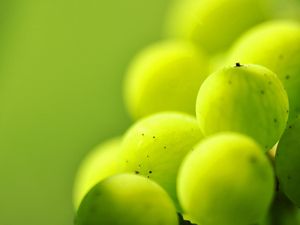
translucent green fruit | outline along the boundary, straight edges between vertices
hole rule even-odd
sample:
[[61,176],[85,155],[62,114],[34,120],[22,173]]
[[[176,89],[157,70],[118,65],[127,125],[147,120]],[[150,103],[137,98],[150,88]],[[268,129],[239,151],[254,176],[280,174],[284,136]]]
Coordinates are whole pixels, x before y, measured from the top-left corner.
[[275,181],[272,166],[259,145],[252,139],[240,134],[230,133],[222,133],[203,140],[184,160],[180,169],[178,177],[178,197],[184,211],[201,224],[210,225],[244,225],[255,224],[263,218],[267,213],[272,201]]
[[169,41],[156,44],[145,49],[134,59],[130,66],[125,79],[125,101],[129,112],[134,119],[138,119],[147,115],[162,111],[168,111],[168,110],[185,112],[194,115],[195,111],[194,107],[198,90],[204,80],[208,74],[208,70],[209,64],[205,56],[190,43],[175,41]]
[[283,135],[278,145],[275,160],[276,170],[279,181],[280,187],[290,200],[300,208],[300,137],[300,119],[297,119],[293,124],[289,126]]
[[168,195],[159,185],[148,179],[135,175],[121,174],[106,179],[95,186],[92,189],[83,200],[78,211],[75,223],[77,225],[157,225],[178,225],[178,221],[176,211],[171,199]]
[[271,1],[267,0],[181,0],[171,8],[166,24],[166,32],[171,36],[180,37],[194,42],[208,53],[213,54],[226,50],[233,42],[237,38],[245,31],[251,27],[267,19],[271,10]]
[[129,172],[139,174],[154,180],[162,186],[170,195],[173,199],[175,203],[177,203],[176,190],[176,179],[178,169],[184,157],[202,137],[201,131],[195,118],[184,114],[174,113],[162,113],[153,115],[142,120],[133,125],[124,137],[121,153],[121,167],[124,172]]
[[271,149],[276,143],[284,131],[288,117],[288,112],[289,108],[287,95],[280,81],[275,74],[266,68],[258,65],[242,65],[238,64],[232,67],[227,67],[209,76],[203,83],[199,91],[196,107],[197,117],[204,135],[210,135],[222,131],[232,131],[245,134],[253,138],[262,145],[265,150]]
[[288,94],[290,106],[290,110],[289,121],[292,122],[300,113],[300,55],[300,24],[292,21],[271,21],[258,26],[245,33],[232,48],[229,58],[230,63],[238,62],[259,64],[267,67],[277,74],[279,78],[282,82]]
[[108,141],[100,145],[90,152],[82,162],[78,171],[75,179],[74,188],[73,199],[75,208],[77,209],[81,201],[87,192],[96,184],[102,180],[114,174],[118,173],[118,169],[117,165],[118,161],[118,156],[120,152],[121,138],[117,138]]

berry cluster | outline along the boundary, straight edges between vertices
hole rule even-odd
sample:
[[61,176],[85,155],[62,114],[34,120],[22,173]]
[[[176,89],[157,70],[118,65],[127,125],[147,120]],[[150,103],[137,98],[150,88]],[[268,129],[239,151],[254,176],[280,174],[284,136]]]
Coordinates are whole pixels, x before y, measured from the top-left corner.
[[141,51],[129,66],[124,82],[124,99],[129,113],[135,122],[122,137],[113,139],[101,145],[91,152],[83,162],[77,176],[74,189],[74,203],[76,211],[75,225],[171,225],[186,224],[211,225],[300,225],[300,116],[300,23],[296,18],[296,14],[282,13],[283,10],[300,10],[300,3],[294,3],[293,7],[279,7],[279,0],[178,0],[167,15],[166,30],[168,39],[152,45]]

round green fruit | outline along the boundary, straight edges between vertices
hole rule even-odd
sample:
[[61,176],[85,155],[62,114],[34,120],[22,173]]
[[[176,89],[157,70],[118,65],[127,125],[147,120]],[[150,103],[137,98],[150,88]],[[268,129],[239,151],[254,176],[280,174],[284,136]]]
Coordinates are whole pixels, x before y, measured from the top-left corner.
[[135,175],[121,174],[106,179],[99,183],[91,189],[82,202],[78,211],[75,221],[75,225],[132,225],[136,224],[141,225],[177,225],[178,221],[176,211],[171,199],[168,195],[159,185],[148,179]]
[[166,32],[169,36],[173,36],[189,40],[196,44],[209,54],[213,54],[227,50],[234,41],[237,38],[245,31],[251,27],[269,18],[269,16],[271,9],[271,1],[267,0],[183,0],[176,2],[172,8],[171,8],[166,20]]
[[229,63],[240,62],[258,64],[265,66],[277,74],[277,75],[283,84],[287,92],[290,105],[289,123],[293,121],[300,113],[300,55],[300,23],[292,21],[270,21],[257,26],[245,33],[236,43],[232,48],[229,55]]
[[125,78],[124,94],[127,107],[131,116],[136,119],[155,113],[162,111],[179,111],[195,115],[194,107],[198,90],[204,80],[208,74],[208,70],[209,64],[205,56],[191,44],[183,41],[166,41],[164,42],[155,44],[145,49],[134,59],[129,68]]
[[176,186],[176,181],[178,169],[184,157],[202,137],[201,131],[195,118],[185,114],[171,113],[161,113],[150,116],[139,121],[129,129],[124,138],[122,146],[120,160],[121,170],[125,172],[129,172],[142,175],[155,181],[163,187],[170,195],[177,205]]
[[178,197],[184,211],[201,224],[210,225],[244,225],[255,224],[260,221],[267,213],[272,201],[275,181],[272,166],[259,145],[252,139],[240,134],[230,133],[222,133],[203,140],[184,160],[180,169],[178,177]]
[[288,126],[279,143],[277,149],[275,160],[276,169],[277,175],[279,180],[280,188],[287,196],[293,203],[300,207],[300,138],[299,140],[300,134],[300,117],[292,125]]
[[87,192],[96,184],[102,180],[114,174],[118,173],[118,169],[117,165],[118,161],[118,156],[120,152],[121,138],[115,138],[101,144],[88,154],[82,162],[78,170],[75,180],[73,194],[73,199],[75,208],[77,209],[81,201]]
[[204,81],[199,91],[196,107],[197,118],[200,123],[200,126],[204,135],[211,135],[223,131],[231,131],[245,134],[256,140],[266,151],[271,149],[279,139],[284,131],[287,121],[289,108],[287,95],[280,81],[274,73],[266,68],[258,65],[241,65],[237,62],[236,66],[231,67],[227,67],[212,74]]

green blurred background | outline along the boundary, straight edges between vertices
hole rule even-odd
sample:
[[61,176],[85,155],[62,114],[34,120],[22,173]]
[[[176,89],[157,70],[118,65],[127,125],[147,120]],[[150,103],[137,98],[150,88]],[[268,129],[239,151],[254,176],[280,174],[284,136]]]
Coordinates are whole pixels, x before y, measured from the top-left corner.
[[130,123],[122,102],[122,77],[129,61],[140,48],[160,38],[163,18],[169,0],[127,0],[111,1],[87,0],[83,1],[73,0],[28,0],[24,1],[11,0],[0,2],[0,179],[0,225],[71,225],[73,221],[72,192],[73,179],[80,161],[89,150],[104,139],[121,134]]

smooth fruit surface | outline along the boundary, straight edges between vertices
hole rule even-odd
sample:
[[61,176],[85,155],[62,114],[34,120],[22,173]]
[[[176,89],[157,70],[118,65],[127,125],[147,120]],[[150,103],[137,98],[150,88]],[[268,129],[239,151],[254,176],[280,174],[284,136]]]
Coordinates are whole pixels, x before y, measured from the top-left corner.
[[75,222],[76,225],[132,225],[136,224],[141,225],[177,225],[178,221],[176,211],[171,199],[168,195],[159,185],[148,179],[136,175],[120,174],[104,180],[92,188],[92,190],[87,194],[79,208]]
[[236,43],[232,48],[229,55],[229,63],[235,63],[235,62],[259,64],[264,66],[275,72],[283,84],[288,94],[290,106],[290,111],[289,122],[295,120],[300,113],[300,55],[300,23],[293,21],[277,20],[279,21],[272,21],[264,23],[253,28],[244,34]]
[[275,159],[276,170],[279,181],[280,187],[290,200],[300,208],[300,162],[300,119],[297,119],[292,125],[288,126],[279,143],[278,146]]
[[211,135],[223,131],[231,131],[245,134],[256,140],[266,151],[272,148],[276,143],[284,131],[288,117],[289,108],[287,95],[280,81],[274,73],[266,68],[258,65],[241,65],[237,63],[236,66],[226,67],[209,76],[204,82],[199,91],[196,108],[197,117],[204,135]]
[[140,52],[132,62],[125,77],[124,93],[126,106],[132,118],[137,119],[155,113],[162,111],[180,111],[194,115],[195,111],[194,107],[198,90],[204,80],[208,74],[208,70],[209,64],[206,58],[195,46],[190,43],[179,41],[165,41],[150,46]]
[[172,36],[183,38],[193,42],[203,49],[209,54],[214,54],[226,50],[235,40],[241,34],[251,27],[267,19],[271,10],[270,1],[268,0],[183,0],[176,3],[171,9],[166,24],[166,33]]
[[170,195],[176,204],[177,203],[176,188],[176,181],[178,169],[184,157],[194,146],[202,137],[201,131],[195,118],[188,115],[173,112],[171,113],[161,113],[150,116],[138,122],[130,128],[126,134],[122,145],[120,161],[121,169],[125,172],[129,172],[139,174],[155,181],[163,187]]
[[272,201],[275,181],[271,164],[263,152],[260,146],[253,140],[243,135],[232,133],[222,133],[204,140],[186,157],[181,166],[178,178],[178,196],[183,210],[202,224],[209,225],[245,225],[254,224],[260,221],[267,212]]
[[115,138],[103,143],[98,146],[88,154],[82,162],[79,168],[75,179],[73,195],[73,199],[75,208],[77,209],[81,201],[87,192],[95,185],[102,180],[118,172],[117,161],[120,152],[121,138]]

